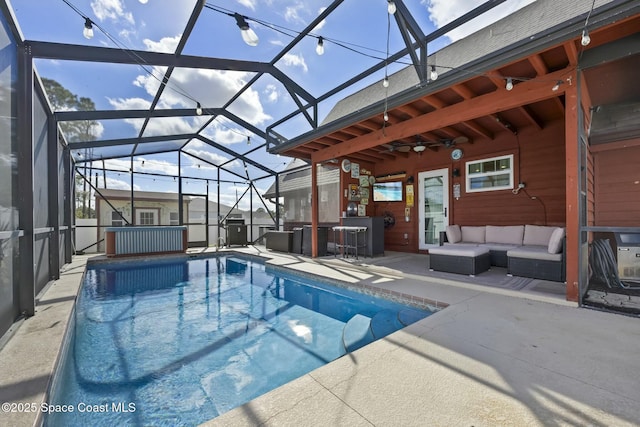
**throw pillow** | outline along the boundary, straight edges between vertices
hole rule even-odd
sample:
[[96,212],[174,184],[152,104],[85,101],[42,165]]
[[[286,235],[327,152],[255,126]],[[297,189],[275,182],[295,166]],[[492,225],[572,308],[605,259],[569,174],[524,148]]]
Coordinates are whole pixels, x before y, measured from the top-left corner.
[[460,242],[462,238],[460,226],[458,225],[451,225],[446,227],[446,231],[447,241],[451,243],[456,243]]
[[565,229],[560,227],[554,230],[549,240],[548,248],[548,252],[552,254],[556,254],[562,252],[562,243],[565,236]]

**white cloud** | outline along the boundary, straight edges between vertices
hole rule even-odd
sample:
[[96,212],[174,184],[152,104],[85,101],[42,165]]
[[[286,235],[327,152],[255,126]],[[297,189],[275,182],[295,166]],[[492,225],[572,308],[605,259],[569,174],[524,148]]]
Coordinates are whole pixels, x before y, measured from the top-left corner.
[[237,2],[241,5],[246,7],[252,10],[255,10],[256,8],[256,0],[237,0]]
[[91,2],[91,7],[95,15],[100,21],[104,21],[108,19],[115,21],[123,20],[132,25],[135,25],[135,21],[131,12],[126,11],[122,0],[95,0]]
[[308,68],[304,59],[305,58],[300,55],[290,53],[288,53],[283,56],[282,60],[284,65],[292,67],[300,67],[304,72],[308,72]]
[[[322,19],[313,29],[312,32],[317,32],[321,30],[325,25],[326,23],[326,19]],[[326,10],[326,7],[323,7],[318,10],[318,16]]]
[[[110,189],[125,190],[130,190],[131,188],[130,181],[127,181],[109,177],[107,177],[107,184],[106,188]],[[140,188],[134,181],[134,189],[139,192]],[[101,185],[103,182],[101,179],[99,182]]]
[[[421,4],[426,6],[430,15],[430,20],[439,28],[458,18],[486,1],[482,0],[422,0]],[[483,14],[479,17],[448,33],[447,36],[453,41],[463,38],[491,24],[525,6],[536,0],[511,0],[500,5]]]
[[[230,160],[229,158],[219,154],[206,150],[200,150],[191,148],[185,150],[185,151],[211,163],[217,165],[224,163]],[[239,162],[235,161],[235,160],[225,167],[230,168],[230,165],[234,166],[240,166]],[[194,163],[197,164],[197,160],[194,160]]]
[[279,93],[276,86],[272,84],[268,84],[264,91],[266,97],[269,102],[274,103],[278,101],[279,97]]
[[173,53],[175,52],[181,38],[181,35],[178,35],[174,37],[164,37],[159,41],[155,41],[148,39],[144,39],[143,41],[148,51],[168,53]]
[[301,17],[299,12],[304,10],[304,4],[300,3],[296,3],[294,5],[286,7],[284,15],[286,21],[293,23],[305,23],[304,19]]
[[[148,159],[143,157],[135,157],[133,167],[136,172],[145,171],[143,172],[159,173],[171,176],[178,176],[178,166],[166,161],[152,159]],[[105,169],[118,170],[128,174],[131,166],[131,161],[128,157],[123,159],[105,159]],[[93,162],[93,167],[101,169],[102,167],[102,161],[98,162]]]
[[[205,107],[221,107],[242,88],[251,77],[252,73],[203,69],[175,69],[160,101],[159,108],[195,108],[195,101],[188,97],[193,97]],[[252,89],[248,89],[228,109],[235,114],[247,121],[259,126],[271,118],[263,109],[258,92]],[[159,86],[161,77],[164,73],[166,67],[154,67],[153,76],[148,74],[138,76],[133,83],[143,88],[149,95],[154,96]]]

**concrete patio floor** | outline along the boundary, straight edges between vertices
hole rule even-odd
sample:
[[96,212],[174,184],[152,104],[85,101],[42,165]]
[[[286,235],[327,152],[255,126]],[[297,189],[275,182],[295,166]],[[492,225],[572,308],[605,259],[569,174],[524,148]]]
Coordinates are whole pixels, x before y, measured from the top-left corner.
[[[620,426],[640,425],[640,319],[580,308],[564,300],[563,285],[546,282],[532,282],[520,290],[474,284],[462,277],[458,280],[427,275],[424,255],[389,253],[382,257],[354,260],[329,257],[315,259],[266,251],[261,245],[232,250],[265,257],[270,263],[390,293],[449,306],[427,318],[311,372],[203,425],[210,426],[296,425],[341,426],[369,425],[510,426],[563,426],[567,425]],[[0,351],[0,400],[12,402],[41,402],[44,397],[87,257],[75,257],[62,276],[39,299],[38,314],[24,321],[13,337]],[[34,424],[37,414],[1,412],[0,425],[29,426]]]

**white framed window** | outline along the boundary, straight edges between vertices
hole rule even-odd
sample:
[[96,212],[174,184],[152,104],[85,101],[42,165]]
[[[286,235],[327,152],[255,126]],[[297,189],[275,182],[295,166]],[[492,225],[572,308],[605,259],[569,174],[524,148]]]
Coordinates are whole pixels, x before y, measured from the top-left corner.
[[466,162],[466,193],[512,189],[514,184],[514,174],[513,155],[506,155],[497,157],[473,161]]
[[136,209],[137,219],[137,225],[157,225],[157,210],[149,209]]
[[179,225],[179,213],[177,212],[170,212],[169,217],[170,215],[169,221],[170,219],[170,226],[175,226]]
[[122,215],[122,211],[112,211],[111,214],[111,226],[116,227],[120,227],[124,226],[124,223]]

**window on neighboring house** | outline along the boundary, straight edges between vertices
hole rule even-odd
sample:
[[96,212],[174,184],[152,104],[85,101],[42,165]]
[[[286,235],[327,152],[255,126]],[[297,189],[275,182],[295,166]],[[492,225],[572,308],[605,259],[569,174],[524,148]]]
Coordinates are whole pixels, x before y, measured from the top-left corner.
[[513,154],[481,160],[466,162],[466,191],[471,192],[492,191],[497,190],[512,189],[514,180]]
[[115,227],[119,227],[124,226],[124,222],[122,216],[122,211],[112,211],[111,214],[111,226]]
[[156,218],[156,211],[149,209],[137,209],[137,225],[157,225]]
[[171,226],[175,226],[179,225],[179,213],[177,212],[170,212],[170,224]]

